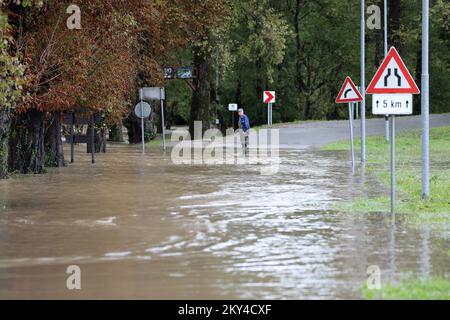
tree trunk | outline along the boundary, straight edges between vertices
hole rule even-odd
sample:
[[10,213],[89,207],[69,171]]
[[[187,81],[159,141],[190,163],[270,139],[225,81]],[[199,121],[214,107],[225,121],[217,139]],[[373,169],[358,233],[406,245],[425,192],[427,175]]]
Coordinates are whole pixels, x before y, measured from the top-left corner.
[[34,109],[29,109],[26,113],[16,114],[14,117],[12,125],[10,129],[10,145],[9,162],[10,170],[25,174],[30,173],[40,174],[45,172],[45,149],[44,145],[45,129],[45,113]]
[[140,120],[138,123],[138,119],[132,114],[130,114],[126,120],[125,119],[124,124],[127,129],[128,139],[130,144],[134,144],[141,143],[141,129]]
[[[422,48],[420,48],[417,53],[416,72],[415,80],[417,84],[421,84],[422,72]],[[418,99],[413,99],[413,115],[417,115],[421,114],[421,100],[420,98]]]
[[211,121],[210,103],[211,95],[211,71],[212,61],[211,57],[204,53],[203,53],[201,48],[195,47],[194,50],[194,63],[196,70],[198,70],[197,76],[194,80],[194,88],[196,88],[193,93],[192,97],[190,117],[190,121],[189,125],[191,136],[194,137],[194,121],[202,121],[202,135],[206,130],[210,129]]
[[306,58],[306,74],[307,72],[306,87],[307,91],[305,94],[304,115],[304,120],[310,120],[312,116],[311,113],[312,101],[311,103],[312,87],[311,89],[312,81],[312,75],[310,65],[310,60],[309,56],[307,57]]
[[309,93],[306,97],[304,107],[304,119],[306,120],[310,120],[312,118],[311,113],[311,108],[312,104],[310,98],[310,97]]
[[[127,129],[128,139],[130,144],[140,144],[142,141],[142,137],[141,120],[136,117],[131,113],[128,118],[124,122],[124,124]],[[156,137],[156,132],[158,127],[155,123],[157,117],[155,117],[153,111],[151,118],[144,121],[145,137],[144,135],[145,143]]]
[[116,125],[112,126],[109,132],[109,141],[114,142],[124,142],[122,127],[121,125]]
[[7,108],[0,107],[0,179],[5,179],[8,175],[8,157],[9,149],[8,145],[9,139],[10,114],[10,112]]
[[[237,82],[237,86],[235,94],[235,100],[239,107],[243,106],[242,105],[242,85],[241,78],[239,78]],[[230,112],[232,113],[231,117],[231,123],[230,127],[234,125],[233,129],[236,130],[238,127],[238,120],[239,118],[236,112]]]
[[62,140],[62,136],[61,113],[52,113],[48,122],[48,126],[45,137],[45,155],[46,161],[45,165],[49,167],[61,167],[65,166],[63,146]]
[[[95,153],[106,153],[106,141],[107,143],[106,134],[106,130],[104,129],[99,130],[95,129],[94,137],[95,149]],[[92,148],[91,137],[92,127],[90,124],[87,131],[87,138],[88,136],[87,145],[87,153],[92,153]]]

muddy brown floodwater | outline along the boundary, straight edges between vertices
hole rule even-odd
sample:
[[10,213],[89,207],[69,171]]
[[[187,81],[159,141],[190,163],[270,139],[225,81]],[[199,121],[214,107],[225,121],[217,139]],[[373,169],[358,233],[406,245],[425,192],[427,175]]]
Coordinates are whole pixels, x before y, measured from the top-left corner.
[[[47,175],[19,176],[0,182],[0,298],[76,299],[131,298],[158,299],[332,299],[361,298],[359,288],[366,282],[368,266],[375,265],[381,269],[381,282],[395,281],[410,273],[420,276],[447,275],[449,270],[450,229],[406,224],[400,217],[393,228],[384,214],[345,214],[333,210],[335,203],[353,196],[386,191],[364,172],[351,173],[347,153],[285,150],[280,152],[281,159],[280,172],[273,176],[262,176],[257,165],[229,166],[176,166],[158,149],[150,150],[144,159],[139,153],[139,147],[111,146],[108,154],[99,156],[97,165],[92,166],[81,148],[77,152],[77,163],[66,168],[50,170]],[[66,287],[68,265],[78,265],[81,269],[81,290],[70,291]]]

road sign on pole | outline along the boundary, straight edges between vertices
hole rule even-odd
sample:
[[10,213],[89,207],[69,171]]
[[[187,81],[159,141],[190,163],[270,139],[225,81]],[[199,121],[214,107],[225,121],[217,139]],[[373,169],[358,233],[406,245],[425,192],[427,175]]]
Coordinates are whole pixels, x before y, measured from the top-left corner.
[[162,130],[163,146],[164,152],[166,149],[166,137],[165,118],[164,106],[165,100],[165,90],[164,88],[160,88],[160,94],[161,112],[161,116]]
[[143,89],[142,87],[143,99],[148,100],[165,100],[165,89],[160,87],[144,87]]
[[335,102],[339,104],[348,103],[349,115],[350,137],[351,146],[351,150],[352,168],[355,169],[355,162],[354,141],[354,128],[353,124],[354,112],[354,105],[357,105],[357,103],[363,101],[363,98],[359,91],[353,82],[350,77],[347,76],[340,90]]
[[342,87],[336,99],[336,103],[342,103],[359,102],[363,100],[363,98],[353,82],[350,77],[346,77],[346,78]]
[[134,110],[136,117],[140,118],[149,118],[151,114],[151,105],[146,102],[141,102],[143,103],[139,103],[135,106],[135,110]]
[[[166,93],[165,88],[161,87],[143,87],[145,88],[141,88],[140,94],[141,98],[141,101],[145,99],[150,100],[155,100],[160,101],[161,107],[161,123],[162,127],[163,145],[164,150],[166,150],[166,137],[164,113],[164,104],[166,97]],[[144,151],[144,145],[143,147],[143,153]]]
[[141,119],[141,131],[142,149],[142,155],[146,154],[145,153],[145,132],[144,119],[143,114],[144,116],[144,103],[143,101],[144,91],[142,87],[140,90],[140,112],[142,116]]
[[366,90],[368,94],[419,94],[420,91],[413,78],[407,69],[405,64],[395,48],[392,47]]
[[228,105],[228,108],[231,113],[232,117],[232,125],[234,131],[235,125],[235,114],[234,112],[238,111],[238,104],[232,103]]
[[272,125],[272,106],[276,101],[276,92],[274,91],[264,91],[263,98],[263,102],[268,105],[267,113],[268,117],[268,125]]
[[391,119],[391,212],[392,221],[395,221],[395,196],[396,198],[395,185],[396,177],[395,172],[396,168],[395,135],[395,115],[408,115],[413,113],[412,94],[420,94],[420,91],[396,49],[392,47],[382,63],[368,87],[367,93],[373,94],[373,114],[379,114],[390,115]]
[[276,95],[275,91],[264,91],[264,95],[263,100],[265,104],[275,103],[276,101]]

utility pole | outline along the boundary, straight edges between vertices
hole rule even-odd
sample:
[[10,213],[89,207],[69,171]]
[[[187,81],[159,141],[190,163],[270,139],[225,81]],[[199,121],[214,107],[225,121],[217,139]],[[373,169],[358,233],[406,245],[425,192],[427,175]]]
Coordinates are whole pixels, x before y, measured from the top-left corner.
[[361,105],[361,162],[365,164],[366,158],[366,117],[365,104],[366,100],[365,77],[365,1],[361,0],[361,94],[363,98]]
[[428,199],[430,195],[430,177],[429,168],[430,164],[429,155],[429,0],[422,0],[422,80],[421,112],[422,114],[422,199]]

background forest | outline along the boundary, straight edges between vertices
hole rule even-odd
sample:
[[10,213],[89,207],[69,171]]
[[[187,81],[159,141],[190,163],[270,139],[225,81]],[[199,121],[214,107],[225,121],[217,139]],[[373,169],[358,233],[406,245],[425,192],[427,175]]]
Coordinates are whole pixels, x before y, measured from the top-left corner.
[[[360,1],[312,0],[81,0],[75,1],[21,0],[0,0],[0,177],[6,177],[10,172],[41,173],[47,167],[64,165],[61,123],[62,113],[80,110],[101,114],[105,121],[94,129],[100,140],[108,131],[110,138],[120,139],[120,127],[127,126],[130,143],[140,143],[139,124],[131,112],[138,99],[138,88],[142,86],[165,86],[167,90],[167,125],[192,124],[196,120],[203,120],[204,130],[214,125],[216,118],[220,119],[222,130],[231,124],[231,116],[227,109],[228,103],[236,103],[245,108],[253,125],[264,124],[266,117],[262,97],[262,90],[277,91],[277,102],[274,106],[274,123],[315,119],[338,119],[346,116],[346,110],[335,104],[334,100],[345,77],[349,74],[357,83],[360,78]],[[431,2],[430,67],[430,108],[433,113],[449,112],[450,88],[449,68],[450,4],[444,0],[435,0]],[[389,45],[397,48],[419,85],[421,76],[421,0],[398,0],[389,2]],[[370,80],[384,56],[382,29],[367,30],[366,64],[366,78]],[[193,66],[197,77],[191,81],[175,80],[165,81],[162,69],[166,67]],[[79,31],[66,28],[67,7],[75,2],[81,8],[82,27]],[[158,122],[158,114],[145,124],[149,139],[154,136],[153,131]],[[383,0],[368,1],[366,6],[377,5],[383,9]],[[415,114],[420,112],[419,99],[415,99]]]

